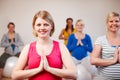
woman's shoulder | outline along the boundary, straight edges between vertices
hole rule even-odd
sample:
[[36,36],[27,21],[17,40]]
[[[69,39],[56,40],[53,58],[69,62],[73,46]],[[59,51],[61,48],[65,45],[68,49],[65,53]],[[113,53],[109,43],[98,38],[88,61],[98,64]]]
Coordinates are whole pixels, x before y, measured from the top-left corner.
[[28,51],[30,46],[30,44],[26,44],[23,48],[22,51]]
[[73,32],[73,33],[77,32],[77,31],[74,27]]
[[20,37],[19,33],[15,32],[15,36],[18,37]]
[[17,32],[13,32],[17,35],[19,35],[19,33]]
[[64,48],[65,46],[66,45],[61,42],[53,40],[53,46],[54,44],[55,48],[59,48],[60,50]]
[[4,33],[2,37],[4,38],[8,38],[8,33]]
[[56,40],[53,40],[54,45],[55,44],[59,44],[59,46],[64,46],[64,44],[63,43]]
[[91,38],[91,36],[89,34],[85,33],[84,32],[85,38]]
[[75,39],[75,33],[71,33],[73,34],[70,34],[69,38],[71,39]]
[[60,45],[58,46],[64,45],[64,44],[56,40],[53,40],[53,44],[56,45]]
[[25,45],[24,47],[28,48],[28,50],[30,46],[34,46],[36,43],[36,41],[32,41],[34,42],[31,42]]
[[56,40],[53,40],[53,44],[58,44],[61,43]]
[[102,45],[102,43],[106,43],[106,36],[105,35],[97,37],[96,42],[95,40],[96,45],[98,43]]
[[8,33],[4,33],[3,36],[8,36]]
[[59,45],[60,49],[64,49],[66,46],[66,45],[60,42],[59,41]]
[[87,37],[90,37],[90,35],[86,33],[83,34]]
[[104,35],[102,36],[97,37],[97,39],[101,40],[105,40],[106,38],[106,36]]

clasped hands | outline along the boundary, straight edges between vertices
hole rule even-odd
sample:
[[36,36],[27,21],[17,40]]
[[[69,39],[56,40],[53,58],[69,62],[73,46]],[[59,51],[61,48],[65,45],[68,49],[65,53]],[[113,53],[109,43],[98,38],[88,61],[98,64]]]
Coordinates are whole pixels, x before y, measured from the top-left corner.
[[14,38],[10,39],[9,38],[9,42],[12,44],[14,44],[15,40]]
[[118,63],[116,62],[120,63],[120,49],[119,51],[118,47],[116,47],[114,57],[113,55],[113,59],[114,63]]
[[82,39],[78,39],[77,46],[83,46],[83,44],[81,40]]
[[42,55],[41,57],[41,61],[39,67],[38,67],[40,71],[40,72],[44,70],[48,71],[49,72],[50,71],[50,67],[48,63],[48,61],[46,57],[46,55]]

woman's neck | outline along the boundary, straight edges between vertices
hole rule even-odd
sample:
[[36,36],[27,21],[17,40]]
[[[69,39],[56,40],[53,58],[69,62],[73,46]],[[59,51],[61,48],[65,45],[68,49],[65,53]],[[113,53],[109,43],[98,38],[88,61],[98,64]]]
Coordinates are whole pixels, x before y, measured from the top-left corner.
[[8,34],[13,34],[15,32],[11,31],[8,31]]
[[81,32],[76,31],[78,32],[75,33],[76,37],[76,38],[81,39],[83,39],[85,37],[83,33]]
[[84,33],[82,31],[78,31],[76,32],[78,35],[82,35]]
[[53,41],[49,38],[38,38],[38,41],[37,42],[42,45],[46,45],[52,42]]
[[108,32],[106,36],[108,40],[111,45],[119,46],[120,44],[120,35],[117,33],[112,32]]
[[119,34],[116,32],[108,32],[107,35],[108,36],[112,38],[117,38]]

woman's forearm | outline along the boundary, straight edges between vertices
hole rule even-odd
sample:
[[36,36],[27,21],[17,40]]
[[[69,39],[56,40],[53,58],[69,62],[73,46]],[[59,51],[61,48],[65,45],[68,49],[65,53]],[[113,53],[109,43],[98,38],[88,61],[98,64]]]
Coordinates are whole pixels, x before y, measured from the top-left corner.
[[76,79],[77,75],[77,69],[70,69],[72,70],[65,69],[61,69],[53,68],[49,68],[48,71],[53,74],[60,77],[65,78],[72,79]]
[[41,71],[37,68],[34,69],[24,70],[14,70],[12,74],[12,80],[17,80],[22,79],[20,80],[25,79],[27,78],[35,75]]
[[91,62],[92,65],[101,66],[108,66],[116,63],[116,61],[112,59],[105,59],[95,58],[93,59],[92,57]]

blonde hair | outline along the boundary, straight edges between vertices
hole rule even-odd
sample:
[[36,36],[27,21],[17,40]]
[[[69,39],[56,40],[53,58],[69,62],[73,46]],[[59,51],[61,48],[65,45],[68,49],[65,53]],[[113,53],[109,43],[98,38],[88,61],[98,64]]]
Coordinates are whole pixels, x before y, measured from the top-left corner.
[[76,24],[80,22],[84,27],[84,25],[83,20],[81,19],[79,19],[77,20],[75,25],[78,25]]
[[118,17],[120,21],[120,18],[119,13],[115,12],[110,12],[112,13],[109,13],[106,19],[106,24],[109,20],[109,18],[114,17]]
[[52,17],[49,12],[48,12],[44,10],[43,11],[39,11],[38,14],[37,12],[33,18],[32,27],[34,36],[36,36],[37,38],[38,35],[34,29],[35,23],[37,18],[39,18],[39,17],[43,19],[52,25],[52,30],[51,28],[50,36],[52,36],[52,34],[53,34],[55,29],[54,26],[54,22]]

